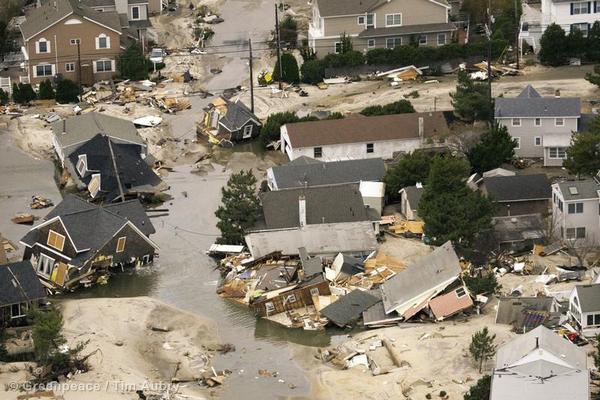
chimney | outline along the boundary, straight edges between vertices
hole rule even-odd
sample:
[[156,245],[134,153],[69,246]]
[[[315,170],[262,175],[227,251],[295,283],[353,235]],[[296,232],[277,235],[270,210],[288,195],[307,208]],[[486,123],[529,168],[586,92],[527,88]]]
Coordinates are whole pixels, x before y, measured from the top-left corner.
[[306,200],[304,195],[300,195],[298,200],[299,214],[299,223],[301,228],[305,226],[306,224]]
[[62,134],[66,134],[67,133],[66,130],[66,119],[63,119],[62,122]]
[[535,338],[536,342],[535,348],[538,349],[539,347],[539,337],[537,337]]
[[555,96],[556,98],[560,98],[561,97],[560,92],[560,90],[558,89],[556,90],[555,91]]
[[424,121],[423,117],[419,117],[418,120],[418,130],[419,138],[420,138],[422,142],[424,138]]

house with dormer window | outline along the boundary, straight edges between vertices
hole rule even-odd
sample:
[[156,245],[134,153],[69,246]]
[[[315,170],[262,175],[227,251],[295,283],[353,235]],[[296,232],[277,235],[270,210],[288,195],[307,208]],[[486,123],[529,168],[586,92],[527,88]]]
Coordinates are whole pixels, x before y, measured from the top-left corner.
[[354,49],[362,52],[376,48],[392,48],[402,45],[415,44],[419,46],[440,46],[451,43],[456,27],[449,19],[450,5],[444,0],[315,0],[312,5],[312,15],[309,27],[309,46],[321,57],[331,53],[339,53],[341,44],[340,37],[343,33],[350,37]]

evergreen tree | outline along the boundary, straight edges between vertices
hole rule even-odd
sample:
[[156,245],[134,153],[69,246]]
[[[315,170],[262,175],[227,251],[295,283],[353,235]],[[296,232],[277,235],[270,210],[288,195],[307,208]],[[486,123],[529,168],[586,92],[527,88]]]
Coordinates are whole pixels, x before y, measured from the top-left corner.
[[563,165],[570,173],[579,176],[594,176],[600,169],[600,131],[596,130],[574,134],[570,146],[566,151],[568,157],[564,160]]
[[456,92],[450,94],[452,101],[452,105],[454,108],[454,114],[460,119],[467,122],[472,122],[476,120],[489,120],[491,117],[491,100],[489,96],[488,84],[476,82],[471,79],[466,71],[459,71]]
[[468,156],[469,160],[474,171],[480,173],[499,167],[503,163],[508,162],[513,158],[516,145],[515,141],[510,135],[506,127],[495,125],[490,129],[481,135],[480,141],[476,146],[469,151]]
[[474,361],[478,363],[479,367],[479,373],[483,372],[482,371],[483,363],[491,358],[495,355],[496,351],[496,346],[494,343],[496,336],[496,334],[490,335],[487,327],[485,327],[480,331],[476,332],[472,337],[471,343],[469,347],[469,351]]
[[50,364],[52,360],[60,354],[59,350],[60,346],[67,342],[62,334],[63,320],[62,316],[59,312],[55,310],[44,312],[36,310],[31,313],[33,324],[32,336],[34,344],[34,350],[36,355],[36,359],[44,365]]
[[464,396],[464,400],[489,400],[491,391],[491,375],[485,375],[477,381],[477,383],[470,388],[468,392]]
[[143,80],[148,78],[148,72],[151,65],[150,61],[145,58],[141,47],[138,43],[132,43],[118,58],[119,76],[124,79],[139,80]]
[[475,276],[467,275],[463,277],[464,282],[467,286],[472,295],[477,295],[481,294],[484,295],[492,295],[496,293],[502,286],[498,284],[497,279],[493,271],[489,270],[480,270]]
[[397,164],[388,168],[383,180],[386,186],[387,195],[393,198],[398,197],[399,190],[405,187],[414,185],[418,182],[425,184],[428,176],[433,158],[432,154],[418,150],[405,155],[399,160]]
[[591,27],[588,33],[587,40],[586,53],[586,57],[588,61],[600,61],[600,21],[595,21]]
[[409,100],[402,99],[401,100],[383,105],[377,105],[369,106],[360,111],[360,114],[367,116],[389,115],[392,114],[415,113],[415,110]]
[[466,179],[470,172],[470,166],[467,160],[453,157],[435,157],[431,165],[429,175],[418,208],[418,213],[425,223],[424,230],[426,235],[436,244],[441,244],[449,240],[467,245],[471,242],[479,232],[490,228],[493,209],[491,202],[477,191],[473,191],[466,186]]
[[222,204],[215,213],[218,219],[217,226],[221,232],[221,236],[217,241],[218,243],[239,245],[244,243],[244,234],[246,230],[254,226],[259,217],[261,212],[261,208],[259,200],[256,194],[256,179],[250,170],[246,171],[242,171],[232,174],[226,186],[222,188]]
[[8,93],[2,89],[0,89],[0,105],[4,105],[8,103],[9,97]]
[[352,42],[350,36],[343,32],[340,36],[340,42],[339,54],[343,54],[348,53],[353,51],[353,47]]
[[280,40],[282,43],[282,45],[286,45],[286,47],[293,48],[297,48],[297,23],[292,17],[288,15],[283,20],[280,24]]
[[78,97],[79,95],[79,88],[78,84],[68,79],[62,79],[57,83],[56,92],[56,101],[62,104],[71,103],[75,103],[79,101]]
[[564,30],[558,25],[553,23],[547,27],[540,40],[541,49],[538,55],[541,63],[545,65],[556,66],[563,65],[566,61],[566,57],[568,52],[567,39]]
[[22,83],[17,83],[19,84],[14,83],[12,92],[13,102],[21,104],[28,104],[36,98],[36,94],[34,90],[30,84]]
[[595,65],[593,71],[593,73],[587,73],[585,77],[586,80],[591,83],[599,87],[600,87],[600,65]]
[[55,98],[55,94],[54,89],[50,80],[46,79],[40,83],[38,94],[39,99],[47,100],[48,99],[53,99]]
[[568,56],[578,58],[583,58],[586,53],[588,41],[584,36],[582,31],[578,29],[572,29],[566,38],[567,48],[567,52]]
[[279,59],[276,63],[273,72],[273,79],[276,81],[282,80],[281,81],[289,83],[300,83],[300,78],[299,71],[297,62],[294,56],[290,53],[283,53],[281,56],[281,63],[282,67],[281,70],[282,76],[280,80],[280,76]]
[[260,137],[262,142],[265,146],[272,141],[280,139],[280,129],[283,124],[297,122],[300,120],[294,112],[281,112],[279,113],[275,113],[268,116],[260,131]]

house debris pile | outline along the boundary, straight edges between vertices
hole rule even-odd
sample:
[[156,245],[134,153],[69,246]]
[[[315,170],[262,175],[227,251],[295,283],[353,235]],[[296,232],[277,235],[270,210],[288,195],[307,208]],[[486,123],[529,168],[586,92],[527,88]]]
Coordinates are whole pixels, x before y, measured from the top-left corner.
[[35,196],[32,196],[31,204],[30,205],[31,209],[41,209],[50,207],[54,205],[52,201],[48,199],[38,195],[33,195]]
[[333,258],[309,257],[304,248],[299,249],[299,256],[282,256],[280,252],[271,253],[259,259],[254,259],[248,253],[237,253],[224,258],[218,265],[225,279],[217,291],[221,297],[233,299],[253,309],[256,315],[292,328],[302,328],[306,330],[322,329],[329,324],[344,328],[361,322],[366,327],[382,327],[409,320],[419,315],[420,319],[443,320],[472,308],[474,303],[467,288],[460,279],[461,269],[459,260],[450,243],[446,243],[431,254],[410,265],[394,259],[383,252],[373,252],[365,260],[341,253]]

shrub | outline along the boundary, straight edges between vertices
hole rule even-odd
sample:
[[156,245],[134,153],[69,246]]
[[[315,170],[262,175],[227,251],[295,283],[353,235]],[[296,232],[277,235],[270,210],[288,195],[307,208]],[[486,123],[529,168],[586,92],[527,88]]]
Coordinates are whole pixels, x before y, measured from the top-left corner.
[[55,92],[53,87],[52,84],[48,78],[40,83],[38,97],[43,100],[52,99],[56,98],[55,97]]
[[279,59],[276,63],[273,73],[273,79],[277,81],[281,80],[285,82],[292,83],[299,83],[300,79],[299,71],[297,62],[295,58],[292,54],[288,53],[281,54],[281,69],[282,77],[279,76],[280,72],[279,63]]
[[2,89],[0,89],[0,104],[4,105],[8,103],[9,96],[7,92],[6,92]]
[[26,104],[30,102],[36,98],[36,94],[34,90],[30,84],[20,83],[18,84],[14,83],[12,93],[13,101],[20,104]]
[[303,63],[301,68],[302,82],[310,84],[316,84],[322,81],[325,75],[325,66],[323,62],[315,59],[316,60],[308,60]]
[[68,79],[64,79],[59,81],[56,88],[56,101],[59,103],[75,103],[79,101],[78,97],[79,95],[79,88],[78,84]]
[[395,102],[384,105],[383,106],[379,105],[369,106],[364,109],[360,111],[360,114],[367,116],[389,115],[392,114],[415,113],[415,110],[410,102],[410,101],[404,99]]
[[139,80],[143,80],[148,78],[149,64],[151,64],[148,59],[145,58],[141,48],[138,44],[134,43],[127,48],[118,58],[119,76],[124,79]]
[[291,48],[295,48],[297,45],[297,22],[290,16],[286,16],[280,24],[280,41],[287,45]]

